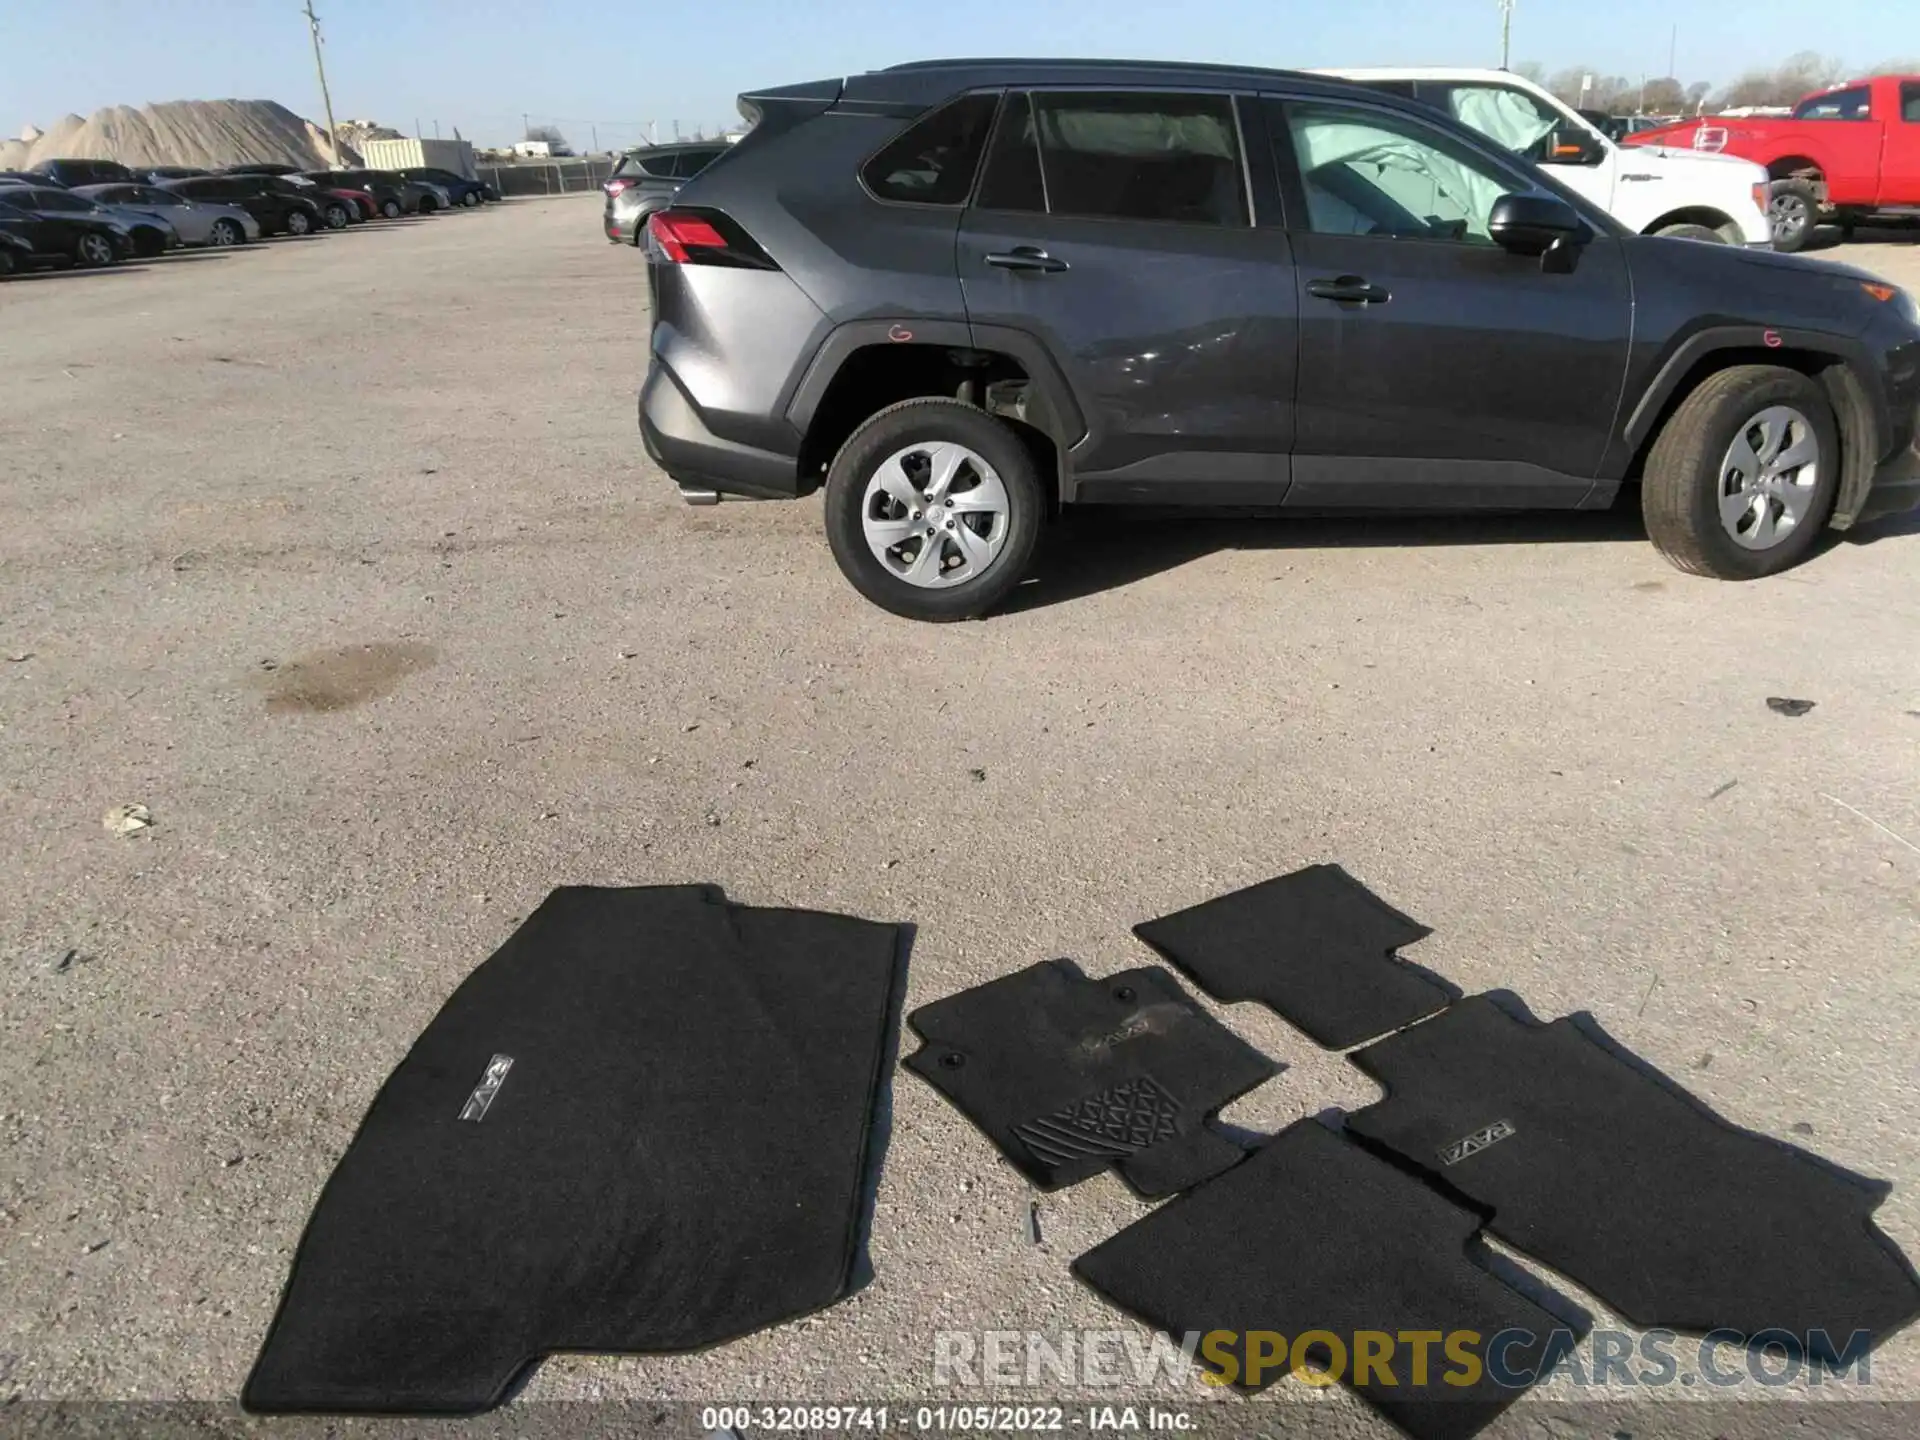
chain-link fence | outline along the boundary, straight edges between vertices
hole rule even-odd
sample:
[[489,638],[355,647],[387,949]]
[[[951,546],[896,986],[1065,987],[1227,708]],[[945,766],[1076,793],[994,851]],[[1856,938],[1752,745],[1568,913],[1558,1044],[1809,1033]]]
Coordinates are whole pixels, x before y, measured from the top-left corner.
[[618,162],[617,158],[598,156],[502,164],[481,164],[476,166],[477,179],[494,187],[503,197],[554,195],[595,190],[609,177]]

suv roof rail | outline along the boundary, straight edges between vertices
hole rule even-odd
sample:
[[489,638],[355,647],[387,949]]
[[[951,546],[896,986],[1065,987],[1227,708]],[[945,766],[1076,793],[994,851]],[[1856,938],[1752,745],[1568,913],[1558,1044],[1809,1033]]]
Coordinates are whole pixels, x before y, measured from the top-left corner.
[[1126,71],[1131,70],[1159,72],[1176,71],[1229,74],[1294,74],[1298,72],[1264,66],[1166,60],[1017,57],[960,57],[936,60],[904,62],[873,73],[888,73],[986,68],[1032,68],[1054,70]]

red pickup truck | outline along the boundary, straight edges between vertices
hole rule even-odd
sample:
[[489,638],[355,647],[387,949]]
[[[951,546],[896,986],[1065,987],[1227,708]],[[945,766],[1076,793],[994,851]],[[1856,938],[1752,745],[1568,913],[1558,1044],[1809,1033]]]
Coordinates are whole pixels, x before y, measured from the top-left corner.
[[1762,164],[1772,178],[1770,209],[1776,249],[1791,252],[1803,247],[1821,219],[1832,219],[1849,231],[1855,218],[1878,211],[1920,208],[1920,76],[1882,76],[1840,86],[1804,97],[1787,117],[1701,117],[1635,133],[1623,139],[1624,146],[1660,146],[1722,152]]

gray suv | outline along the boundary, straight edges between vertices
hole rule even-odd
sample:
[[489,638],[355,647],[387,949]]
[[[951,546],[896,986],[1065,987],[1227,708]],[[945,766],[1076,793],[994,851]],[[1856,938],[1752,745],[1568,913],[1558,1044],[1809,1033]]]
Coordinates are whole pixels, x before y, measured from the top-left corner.
[[1901,289],[1852,268],[1792,256],[1637,235],[1527,162],[1433,108],[1319,76],[1188,64],[986,60],[913,65],[742,96],[754,127],[646,227],[654,316],[639,421],[646,450],[691,499],[796,496],[824,486],[827,540],[849,582],[884,609],[931,621],[981,615],[1024,578],[1041,524],[1056,505],[1141,502],[1318,509],[1602,508],[1636,490],[1652,542],[1682,570],[1738,581],[1772,574],[1804,558],[1822,532],[1920,503],[1920,311]]
[[670,204],[682,185],[731,148],[727,144],[707,142],[655,147],[626,153],[602,187],[606,195],[603,222],[604,233],[610,243],[640,244],[647,215]]

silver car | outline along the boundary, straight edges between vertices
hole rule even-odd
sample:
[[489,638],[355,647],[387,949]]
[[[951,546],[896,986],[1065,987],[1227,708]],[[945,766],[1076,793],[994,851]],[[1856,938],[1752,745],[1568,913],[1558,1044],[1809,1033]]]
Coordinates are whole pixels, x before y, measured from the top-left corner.
[[655,211],[669,207],[682,185],[730,149],[726,143],[701,142],[654,147],[627,152],[602,187],[606,197],[602,229],[609,242],[639,245],[649,216]]
[[177,232],[183,244],[191,246],[229,246],[260,239],[260,224],[245,210],[237,206],[190,199],[175,192],[151,185],[111,183],[77,188],[74,193],[123,211],[139,211],[165,220]]

